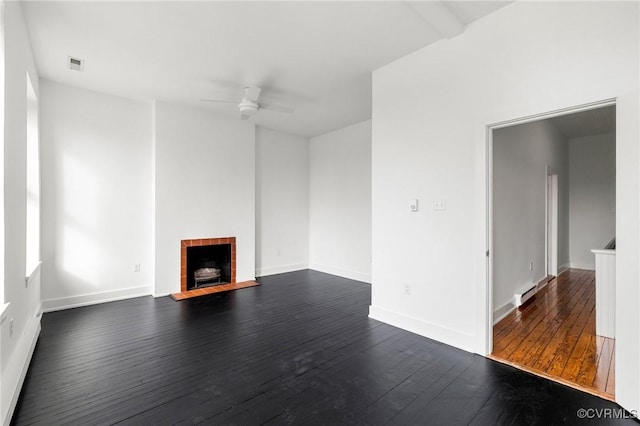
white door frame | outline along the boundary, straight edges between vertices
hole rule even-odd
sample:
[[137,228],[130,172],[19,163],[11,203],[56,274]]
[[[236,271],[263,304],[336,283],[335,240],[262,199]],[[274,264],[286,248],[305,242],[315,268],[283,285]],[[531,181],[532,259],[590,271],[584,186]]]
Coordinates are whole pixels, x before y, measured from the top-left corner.
[[533,115],[525,117],[507,120],[488,125],[486,125],[486,141],[485,145],[486,161],[486,195],[485,206],[487,214],[486,219],[486,263],[487,271],[485,292],[486,296],[486,305],[484,332],[485,341],[484,346],[484,355],[490,355],[493,350],[493,131],[498,129],[575,113],[604,107],[616,105],[616,99],[613,98],[558,110]]
[[558,234],[559,230],[558,215],[558,201],[559,197],[558,190],[558,175],[556,170],[549,166],[546,166],[546,206],[545,210],[546,214],[545,253],[545,269],[547,278],[550,275],[557,277],[558,273]]

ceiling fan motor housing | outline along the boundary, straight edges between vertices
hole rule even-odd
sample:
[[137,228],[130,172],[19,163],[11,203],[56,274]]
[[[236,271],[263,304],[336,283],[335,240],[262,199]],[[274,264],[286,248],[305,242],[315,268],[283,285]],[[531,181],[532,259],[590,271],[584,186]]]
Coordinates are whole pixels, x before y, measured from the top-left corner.
[[256,102],[244,99],[243,99],[238,106],[239,110],[241,114],[249,115],[253,115],[254,114],[258,111],[259,107],[259,106]]

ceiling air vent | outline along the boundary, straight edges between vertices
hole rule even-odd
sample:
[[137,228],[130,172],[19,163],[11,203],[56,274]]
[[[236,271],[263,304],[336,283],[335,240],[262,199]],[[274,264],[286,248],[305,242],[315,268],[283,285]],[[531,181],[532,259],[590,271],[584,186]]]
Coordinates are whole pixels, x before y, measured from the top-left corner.
[[76,58],[69,56],[68,59],[68,65],[71,70],[82,71],[84,70],[84,60]]

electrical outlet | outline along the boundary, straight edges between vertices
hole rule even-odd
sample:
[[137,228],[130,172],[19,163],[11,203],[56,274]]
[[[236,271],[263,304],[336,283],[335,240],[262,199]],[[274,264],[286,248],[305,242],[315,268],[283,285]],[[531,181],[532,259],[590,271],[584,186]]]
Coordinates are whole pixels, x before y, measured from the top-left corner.
[[279,247],[277,250],[277,256],[281,256],[282,254],[281,250]]
[[14,319],[12,318],[10,318],[9,325],[9,329],[10,335],[11,337],[13,333],[14,323]]
[[411,286],[409,284],[405,284],[404,287],[404,294],[409,295],[411,294]]
[[134,272],[140,272],[141,270],[141,265],[140,263],[136,263],[134,266]]
[[530,261],[530,270],[532,273],[533,269],[533,261]]

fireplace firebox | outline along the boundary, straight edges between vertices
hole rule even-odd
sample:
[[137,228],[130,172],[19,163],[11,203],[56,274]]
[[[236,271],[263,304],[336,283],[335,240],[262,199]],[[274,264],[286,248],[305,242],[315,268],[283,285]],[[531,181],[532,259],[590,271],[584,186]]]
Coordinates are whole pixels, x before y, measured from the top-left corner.
[[190,240],[181,240],[181,291],[188,291],[222,284],[235,283],[236,279],[235,256],[235,236],[225,238],[217,238]]

